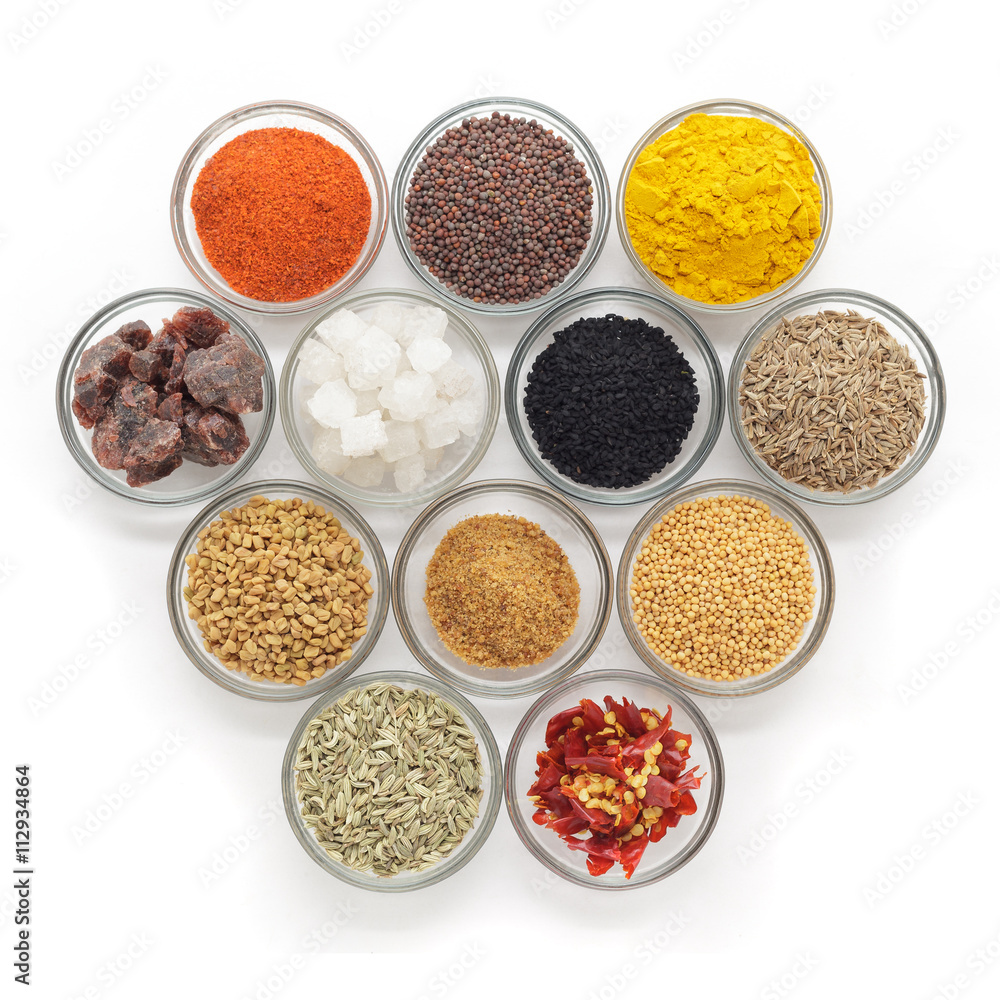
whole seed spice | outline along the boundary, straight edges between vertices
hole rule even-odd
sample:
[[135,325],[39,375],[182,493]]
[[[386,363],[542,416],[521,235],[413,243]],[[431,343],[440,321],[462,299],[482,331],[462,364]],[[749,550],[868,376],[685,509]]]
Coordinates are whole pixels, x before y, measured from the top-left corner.
[[467,118],[457,127],[449,128],[430,146],[416,168],[405,199],[406,236],[414,253],[435,277],[456,294],[477,302],[496,304],[518,303],[538,298],[563,281],[582,256],[592,230],[592,187],[585,168],[566,140],[533,120],[493,112],[489,118]]
[[672,729],[670,705],[664,715],[623,698],[620,703],[605,695],[605,711],[591,698],[557,714],[548,721],[545,738],[546,749],[537,754],[536,778],[527,795],[538,806],[532,820],[555,831],[571,849],[586,852],[588,872],[597,877],[619,862],[630,879],[649,843],[656,843],[686,815],[694,814],[697,808],[692,791],[702,784],[697,768],[683,769],[690,756],[691,736]]
[[900,467],[915,448],[924,420],[924,377],[910,353],[876,320],[857,313],[829,310],[782,320],[762,337],[745,364],[740,385],[740,422],[748,440],[763,460],[786,480],[819,491],[848,493],[869,487]]
[[187,555],[188,581],[183,591],[190,614],[204,637],[204,647],[228,668],[247,674],[252,679],[302,685],[351,657],[353,645],[366,633],[368,600],[374,592],[358,538],[353,538],[334,516],[312,502],[299,499],[275,500],[256,495],[241,507],[226,511],[199,533],[196,552]]
[[437,547],[427,567],[425,602],[430,619],[443,643],[454,654],[473,666],[515,668],[543,661],[567,640],[574,630],[578,616],[580,589],[573,569],[561,547],[535,523],[513,515],[489,514],[470,517],[451,527]]
[[318,294],[341,278],[357,260],[366,241],[371,219],[371,195],[358,165],[348,153],[317,134],[293,128],[263,128],[241,133],[206,160],[195,182],[191,202],[197,233],[206,258],[233,290],[254,299],[277,302],[294,301]]
[[298,748],[295,763],[295,789],[304,823],[330,858],[358,871],[370,871],[382,877],[429,868],[451,854],[471,829],[479,812],[483,775],[477,740],[456,709],[436,694],[382,683],[353,690],[309,722]]
[[528,375],[524,398],[525,415],[542,457],[573,481],[597,487],[626,488],[645,482],[675,459],[692,426],[699,401],[694,373],[675,343],[663,330],[644,321],[610,314],[603,317],[582,318],[552,335],[552,342],[538,355]]
[[737,680],[771,670],[795,649],[812,614],[816,590],[806,544],[790,522],[774,517],[766,503],[746,496],[717,496],[681,503],[661,517],[642,544],[633,565],[629,592],[634,624],[654,654],[687,675],[721,681]]

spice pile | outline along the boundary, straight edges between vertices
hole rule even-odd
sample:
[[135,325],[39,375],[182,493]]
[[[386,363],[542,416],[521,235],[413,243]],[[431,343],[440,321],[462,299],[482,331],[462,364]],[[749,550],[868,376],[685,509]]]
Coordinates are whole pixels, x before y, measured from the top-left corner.
[[458,712],[443,699],[432,693],[382,683],[352,691],[308,722],[294,762],[296,794],[304,822],[330,858],[356,870],[384,877],[427,869],[451,854],[471,829],[479,812],[483,775],[477,740]]
[[702,777],[695,768],[683,769],[690,756],[691,735],[672,730],[670,705],[664,715],[623,698],[620,703],[605,695],[605,712],[591,699],[582,699],[579,705],[556,714],[548,721],[545,738],[546,749],[537,754],[536,780],[527,793],[538,807],[532,820],[555,831],[571,849],[587,852],[587,869],[594,877],[606,873],[618,861],[630,879],[649,843],[656,843],[685,815],[695,814],[697,807],[691,791],[700,787]]
[[771,291],[799,272],[813,250],[820,231],[821,193],[813,178],[814,168],[807,148],[792,136],[772,124],[753,117],[693,114],[648,145],[639,155],[626,183],[625,214],[631,242],[641,260],[678,294],[701,302],[719,304],[741,302]]
[[753,498],[717,496],[681,503],[663,515],[643,542],[632,569],[629,592],[634,624],[654,654],[685,674],[717,681],[734,681],[771,670],[795,649],[812,614],[816,590],[806,545],[790,522],[773,516],[767,504]]
[[441,460],[446,447],[478,430],[484,409],[484,391],[474,375],[452,358],[452,349],[444,339],[449,322],[445,311],[429,306],[405,307],[387,301],[376,306],[368,322],[349,310],[340,309],[316,327],[317,338],[304,341],[298,357],[301,376],[319,387],[304,390],[305,410],[318,426],[310,448],[319,468],[363,487],[376,487],[391,472],[396,490],[407,494],[417,489]]
[[276,302],[294,301],[318,294],[338,281],[357,260],[366,241],[371,219],[371,193],[357,164],[349,154],[317,134],[293,128],[264,128],[241,133],[206,160],[195,182],[191,200],[196,229],[205,257],[234,291],[254,299]]
[[182,307],[154,336],[145,321],[130,322],[84,351],[74,375],[72,410],[83,429],[94,429],[90,447],[101,468],[126,471],[127,485],[138,488],[168,476],[186,459],[205,466],[236,463],[250,444],[240,415],[262,410],[265,361],[248,348],[240,336],[229,333],[229,324],[207,308]]
[[691,367],[666,332],[643,321],[610,314],[604,317],[583,318],[552,335],[552,342],[538,355],[528,375],[523,402],[526,416],[542,457],[575,482],[603,488],[627,488],[646,481],[675,459],[692,426],[700,399]]
[[896,341],[880,322],[857,313],[831,310],[784,320],[765,333],[745,363],[740,385],[741,426],[749,442],[768,465],[787,480],[818,491],[848,493],[869,487],[899,468],[915,448],[924,420],[924,378],[905,346]]
[[468,118],[457,127],[449,128],[429,147],[414,171],[405,200],[406,234],[412,251],[433,276],[456,294],[476,302],[504,305],[538,299],[564,280],[581,258],[592,231],[592,187],[584,166],[565,139],[533,120],[493,112],[489,118]]
[[190,615],[203,635],[205,648],[228,668],[247,674],[250,679],[302,685],[351,658],[353,645],[366,633],[368,600],[374,592],[360,545],[332,514],[310,501],[283,500],[254,496],[244,506],[225,512],[199,533],[196,551],[185,558],[189,574],[183,591]]
[[470,665],[493,668],[515,668],[543,661],[570,637],[578,619],[580,588],[573,569],[561,547],[536,524],[515,515],[488,514],[470,517],[451,527],[437,547],[427,567],[425,602],[430,618],[442,642],[454,654]]

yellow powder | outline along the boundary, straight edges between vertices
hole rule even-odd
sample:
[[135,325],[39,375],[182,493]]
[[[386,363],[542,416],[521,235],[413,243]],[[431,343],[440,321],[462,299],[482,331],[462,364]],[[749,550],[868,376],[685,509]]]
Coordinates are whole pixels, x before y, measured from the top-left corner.
[[628,178],[625,196],[626,221],[633,246],[641,259],[678,294],[706,303],[736,303],[767,293],[797,273],[813,251],[820,229],[821,192],[813,179],[814,168],[806,147],[791,135],[769,123],[749,117],[694,114],[650,144],[640,154]]

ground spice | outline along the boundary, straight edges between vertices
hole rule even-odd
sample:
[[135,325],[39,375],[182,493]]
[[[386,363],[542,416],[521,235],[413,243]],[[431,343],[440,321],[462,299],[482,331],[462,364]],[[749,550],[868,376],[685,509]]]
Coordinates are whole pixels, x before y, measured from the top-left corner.
[[538,355],[527,377],[524,398],[525,414],[542,457],[570,479],[591,486],[624,489],[646,481],[675,459],[692,426],[700,399],[691,367],[667,333],[645,321],[609,314],[603,317],[582,318],[552,335],[552,342]]
[[753,117],[694,114],[644,148],[628,178],[625,197],[625,214],[632,245],[644,263],[678,294],[706,303],[736,303],[769,292],[797,273],[811,254],[820,231],[821,192],[813,179],[814,167],[807,148],[794,137],[768,122]]
[[366,240],[371,220],[371,195],[358,166],[349,154],[317,134],[293,128],[266,128],[241,133],[206,161],[195,182],[191,203],[197,231],[206,258],[235,292],[260,300],[278,302],[295,301],[320,293],[341,278],[358,258]]
[[196,552],[187,556],[188,582],[183,591],[190,615],[203,635],[205,648],[228,668],[248,674],[250,679],[302,685],[351,657],[353,644],[366,633],[368,600],[374,592],[359,544],[331,513],[316,504],[296,498],[284,500],[255,496],[241,507],[226,511],[199,533]]
[[553,653],[572,633],[578,617],[580,589],[574,571],[561,547],[535,523],[513,515],[490,514],[473,516],[450,528],[438,546],[426,569],[427,584],[425,602],[431,620],[445,646],[464,661],[474,666],[515,668],[539,662]]
[[869,487],[901,466],[915,448],[924,420],[924,377],[907,350],[876,320],[856,313],[830,310],[783,320],[764,334],[745,364],[740,385],[741,426],[750,443],[769,466],[787,480],[818,491],[848,493]]
[[795,649],[811,616],[816,592],[807,547],[790,522],[774,517],[766,503],[749,497],[717,496],[682,503],[663,515],[643,543],[631,571],[630,600],[635,624],[652,651],[667,663],[690,676],[730,682],[770,670]]

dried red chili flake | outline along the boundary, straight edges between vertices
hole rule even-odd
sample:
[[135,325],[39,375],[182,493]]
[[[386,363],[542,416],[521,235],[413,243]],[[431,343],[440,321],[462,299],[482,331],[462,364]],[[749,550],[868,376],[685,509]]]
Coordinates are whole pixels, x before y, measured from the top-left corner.
[[527,793],[538,806],[532,820],[555,831],[571,849],[587,852],[587,870],[598,877],[620,861],[627,879],[632,876],[648,844],[657,842],[685,815],[693,814],[697,807],[691,791],[699,787],[703,776],[683,766],[690,756],[691,735],[672,730],[670,705],[664,715],[623,698],[620,703],[605,695],[605,710],[589,698],[549,719],[546,730],[546,749],[537,754],[536,780]]
[[319,293],[340,279],[357,260],[366,241],[371,219],[371,193],[357,164],[347,152],[317,134],[293,128],[267,128],[248,131],[231,140],[205,162],[195,182],[190,203],[204,255],[232,289],[253,299],[277,302],[296,301]]

